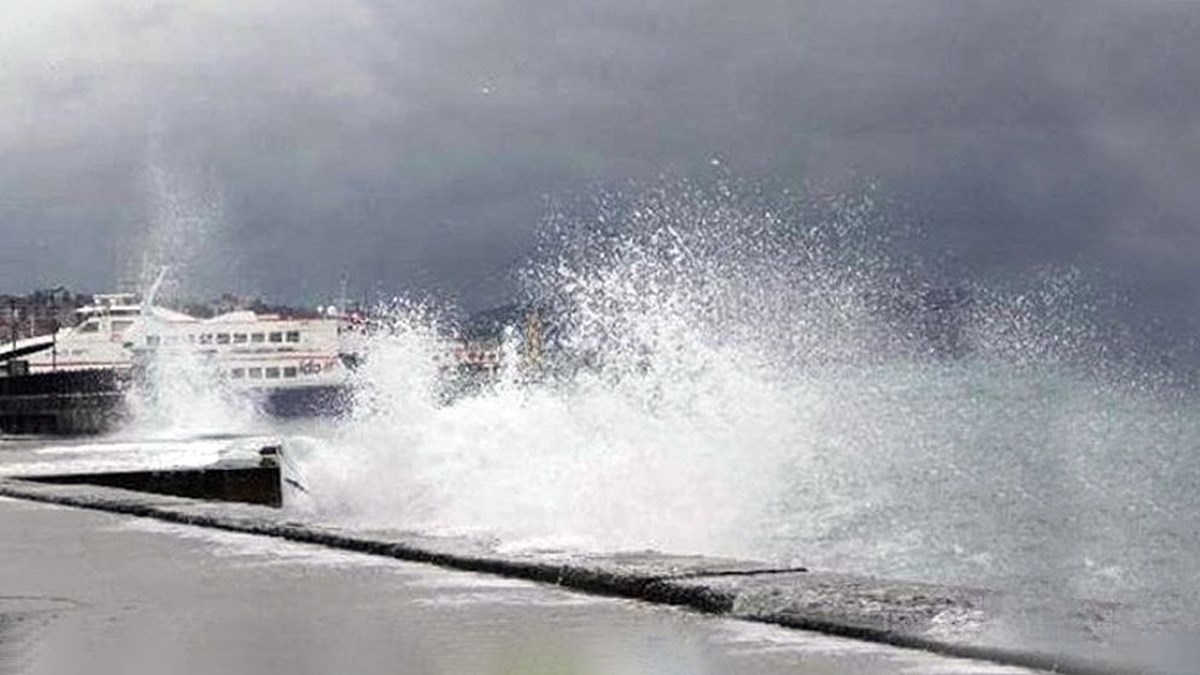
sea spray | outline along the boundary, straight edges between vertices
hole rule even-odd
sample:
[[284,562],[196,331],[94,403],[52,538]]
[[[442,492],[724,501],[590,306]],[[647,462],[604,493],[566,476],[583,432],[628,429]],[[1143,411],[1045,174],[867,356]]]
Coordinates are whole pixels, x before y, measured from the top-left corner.
[[242,247],[233,235],[232,228],[237,220],[230,214],[223,184],[209,167],[185,161],[179,153],[165,146],[161,134],[154,133],[148,146],[143,179],[145,213],[141,222],[134,222],[121,249],[124,255],[122,281],[136,283],[139,291],[146,289],[165,267],[171,269],[162,292],[163,299],[180,299],[188,295],[228,291],[228,280],[240,277]]
[[552,217],[542,255],[524,274],[530,303],[546,314],[548,341],[540,379],[505,377],[486,391],[443,406],[437,398],[434,363],[452,344],[408,311],[372,346],[363,375],[363,413],[338,435],[338,453],[322,453],[304,468],[317,501],[357,510],[353,517],[444,529],[482,529],[512,539],[566,539],[597,547],[646,547],[737,553],[750,548],[773,496],[787,493],[776,469],[802,452],[799,412],[818,404],[804,385],[803,372],[820,364],[851,367],[861,355],[876,355],[893,336],[871,306],[870,290],[914,283],[876,247],[868,228],[877,224],[868,199],[807,206],[811,220],[736,201],[728,192],[705,200],[689,188],[684,196],[653,190],[632,203],[606,201],[590,221]]
[[304,507],[358,524],[489,533],[516,547],[641,548],[731,554],[908,578],[987,585],[1052,598],[1095,597],[1142,601],[1178,622],[1193,615],[1200,542],[1186,522],[1200,505],[1192,487],[1200,476],[1200,422],[1190,393],[1159,387],[1154,375],[1113,357],[1120,330],[1109,330],[1096,307],[1102,297],[1078,270],[1044,270],[1004,284],[959,280],[949,288],[923,263],[907,256],[873,197],[746,199],[736,190],[681,185],[628,196],[603,195],[586,214],[556,213],[548,221],[541,253],[525,270],[527,302],[545,321],[545,349],[535,374],[514,370],[471,396],[445,398],[438,364],[457,344],[434,310],[399,308],[391,328],[374,339],[360,377],[361,409],[326,442],[306,441],[296,458],[309,490]]
[[[213,180],[205,180],[200,173],[168,160],[157,135],[149,147],[146,169],[146,224],[136,237],[136,244],[126,247],[137,254],[126,261],[125,275],[143,293],[156,285],[157,296],[142,301],[159,305],[212,285],[214,280],[232,278],[237,259],[228,249],[228,221],[223,196]],[[143,306],[141,317],[124,340],[134,344],[139,376],[129,396],[130,418],[122,435],[152,437],[247,433],[262,426],[258,401],[250,394],[235,392],[202,352],[189,345],[163,345],[149,351],[146,338],[160,333],[167,320],[152,306]]]
[[132,389],[127,396],[131,416],[121,433],[126,436],[148,438],[171,438],[195,436],[244,434],[260,429],[261,425],[258,402],[249,394],[235,391],[224,381],[219,372],[197,351],[186,349],[160,349],[143,356],[144,362]]

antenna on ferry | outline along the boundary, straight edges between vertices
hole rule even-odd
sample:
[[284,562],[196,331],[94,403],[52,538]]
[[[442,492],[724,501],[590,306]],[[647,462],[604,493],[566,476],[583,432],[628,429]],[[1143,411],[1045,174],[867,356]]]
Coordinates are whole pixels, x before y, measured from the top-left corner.
[[152,308],[154,301],[169,270],[169,266],[163,266],[154,280],[145,293],[141,305],[141,310],[144,314],[148,308]]

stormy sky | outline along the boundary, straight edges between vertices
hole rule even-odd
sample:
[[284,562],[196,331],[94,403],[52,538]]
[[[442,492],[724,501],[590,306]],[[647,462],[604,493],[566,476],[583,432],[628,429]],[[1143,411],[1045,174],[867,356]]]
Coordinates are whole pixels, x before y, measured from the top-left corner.
[[1159,0],[755,0],[747,2],[704,0],[208,0],[204,2],[41,0],[4,7],[0,41],[0,290],[15,291],[61,283],[80,290],[109,289],[145,259],[168,253],[185,262],[197,290],[257,293],[279,300],[313,302],[335,295],[343,274],[357,290],[434,289],[478,307],[501,301],[508,290],[499,271],[531,248],[547,198],[625,181],[705,174],[715,157],[736,177],[835,186],[872,180],[904,204],[904,217],[924,228],[926,246],[982,273],[1015,273],[1042,264],[1096,265],[1125,280],[1147,312],[1194,312],[1200,305],[1200,3]]

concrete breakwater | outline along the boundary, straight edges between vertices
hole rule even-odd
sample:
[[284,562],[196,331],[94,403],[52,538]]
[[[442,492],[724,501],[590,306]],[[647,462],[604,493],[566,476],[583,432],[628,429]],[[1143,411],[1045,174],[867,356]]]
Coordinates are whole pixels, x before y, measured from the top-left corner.
[[261,466],[190,470],[140,471],[126,471],[84,474],[61,474],[32,477],[27,480],[48,484],[71,485],[83,484],[138,492],[224,502],[255,504],[279,508],[283,503],[278,468]]
[[[1055,650],[1052,644],[1021,637],[1019,612],[1014,615],[1012,599],[986,590],[884,580],[732,559],[644,552],[601,554],[553,552],[508,552],[489,539],[438,536],[412,531],[369,531],[300,520],[287,510],[261,505],[138,492],[113,486],[137,487],[128,481],[77,475],[37,479],[32,477],[0,479],[0,495],[266,536],[459,569],[532,580],[588,592],[681,606],[712,614],[776,624],[939,653],[1066,673],[1095,674],[1152,672],[1123,654],[1121,660],[1098,644],[1089,650]],[[1114,607],[1080,607],[1068,614],[1080,632],[1103,632],[1104,615]],[[222,469],[191,472],[211,486],[224,484],[212,477]],[[165,482],[178,487],[190,472],[178,472]]]

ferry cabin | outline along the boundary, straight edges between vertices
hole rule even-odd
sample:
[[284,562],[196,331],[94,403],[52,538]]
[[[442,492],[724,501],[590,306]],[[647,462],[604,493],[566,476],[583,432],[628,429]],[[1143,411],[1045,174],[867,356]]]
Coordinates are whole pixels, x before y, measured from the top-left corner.
[[130,354],[125,344],[126,336],[141,319],[141,306],[135,294],[118,293],[95,295],[93,304],[77,309],[78,322],[75,326],[65,327],[53,333],[23,340],[16,347],[19,354],[14,356],[24,361],[30,373],[84,370],[127,370],[131,367]]
[[144,306],[134,294],[96,295],[93,304],[78,309],[79,322],[75,326],[6,346],[0,360],[20,360],[30,374],[60,371],[101,370],[128,372],[137,367],[195,361],[209,373],[215,373],[236,388],[291,388],[340,384],[345,373],[341,363],[340,322],[337,318],[293,319],[241,310],[204,319],[156,306]]
[[194,359],[204,367],[215,370],[224,380],[237,387],[283,387],[334,384],[341,374],[338,321],[331,319],[290,319],[250,312],[233,312],[202,321],[185,315],[157,317],[141,326],[127,346],[133,353],[135,362],[148,364],[157,358],[169,364],[174,359]]

